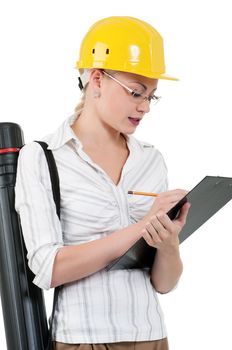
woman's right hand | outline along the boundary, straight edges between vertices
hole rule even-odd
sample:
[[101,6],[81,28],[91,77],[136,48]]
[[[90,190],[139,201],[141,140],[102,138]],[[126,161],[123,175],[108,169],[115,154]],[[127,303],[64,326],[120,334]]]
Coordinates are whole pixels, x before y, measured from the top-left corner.
[[148,221],[150,221],[151,217],[155,215],[159,212],[161,211],[165,213],[166,213],[180,201],[188,192],[188,191],[181,189],[174,189],[176,190],[172,190],[160,193],[156,198],[152,206],[148,212],[145,216],[143,220]]

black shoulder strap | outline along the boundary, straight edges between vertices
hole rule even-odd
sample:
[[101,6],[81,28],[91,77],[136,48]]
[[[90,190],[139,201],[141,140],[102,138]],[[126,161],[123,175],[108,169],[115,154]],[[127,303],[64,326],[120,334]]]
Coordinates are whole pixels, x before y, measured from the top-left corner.
[[48,146],[47,143],[40,141],[34,141],[40,144],[44,151],[46,157],[50,175],[52,188],[53,195],[54,201],[56,205],[56,211],[59,218],[60,218],[60,194],[59,177],[55,161],[52,151],[47,149]]
[[[52,151],[47,149],[48,146],[47,143],[40,141],[34,141],[40,144],[44,151],[44,153],[46,157],[50,175],[52,189],[54,201],[56,206],[56,211],[59,218],[60,220],[60,194],[59,177],[57,168],[54,157]],[[52,349],[52,331],[55,308],[58,300],[58,296],[61,286],[57,287],[56,287],[54,291],[53,304],[51,316],[49,321],[50,325],[49,330],[49,335],[46,350],[48,350]]]

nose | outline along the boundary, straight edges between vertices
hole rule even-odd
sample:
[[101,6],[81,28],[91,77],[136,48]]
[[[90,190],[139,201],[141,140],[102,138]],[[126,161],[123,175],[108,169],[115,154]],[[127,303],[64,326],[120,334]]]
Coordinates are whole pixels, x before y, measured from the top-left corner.
[[139,112],[148,113],[150,110],[150,101],[147,99],[145,99],[137,105],[137,111]]

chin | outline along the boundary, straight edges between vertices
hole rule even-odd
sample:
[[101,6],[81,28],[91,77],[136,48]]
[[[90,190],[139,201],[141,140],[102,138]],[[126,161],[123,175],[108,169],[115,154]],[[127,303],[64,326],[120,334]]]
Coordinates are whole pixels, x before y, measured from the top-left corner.
[[133,130],[132,130],[125,132],[126,135],[130,135],[134,134],[136,129],[135,129]]
[[125,132],[127,134],[131,134],[135,133],[135,132],[137,128],[137,126],[133,126],[131,127],[127,128],[129,127],[125,128],[126,129]]

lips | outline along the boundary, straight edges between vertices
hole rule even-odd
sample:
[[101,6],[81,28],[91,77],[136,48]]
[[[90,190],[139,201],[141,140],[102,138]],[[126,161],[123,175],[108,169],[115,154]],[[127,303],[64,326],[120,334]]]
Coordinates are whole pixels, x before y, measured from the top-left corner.
[[140,118],[136,118],[128,117],[129,121],[135,126],[137,126],[139,123],[141,119]]

